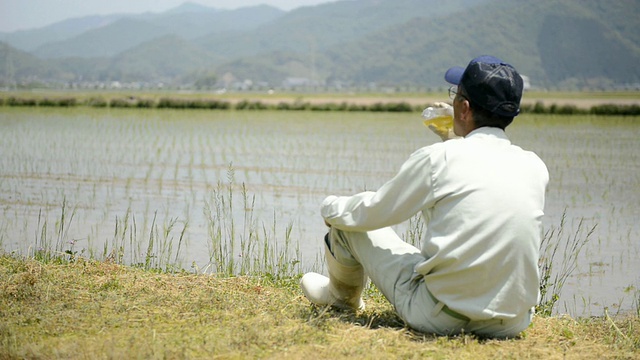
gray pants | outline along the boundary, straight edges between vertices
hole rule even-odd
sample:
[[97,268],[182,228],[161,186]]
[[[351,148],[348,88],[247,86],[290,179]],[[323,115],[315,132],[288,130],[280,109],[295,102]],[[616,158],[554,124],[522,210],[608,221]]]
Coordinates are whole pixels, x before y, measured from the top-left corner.
[[414,271],[415,265],[426,260],[419,249],[405,242],[390,227],[368,232],[348,232],[332,228],[329,233],[329,245],[334,256],[339,263],[349,266],[361,264],[365,273],[395,308],[396,312],[411,328],[421,332],[443,335],[455,335],[462,332],[493,337],[514,337],[527,328],[533,315],[533,311],[520,318],[509,320],[495,320],[477,321],[463,320],[443,311],[444,304],[437,301],[429,292],[424,282],[424,277]]

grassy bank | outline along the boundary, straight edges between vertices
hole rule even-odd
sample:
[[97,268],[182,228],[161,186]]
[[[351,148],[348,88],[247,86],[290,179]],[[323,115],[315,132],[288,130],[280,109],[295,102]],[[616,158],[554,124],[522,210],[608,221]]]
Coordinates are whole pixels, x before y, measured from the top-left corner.
[[185,273],[163,273],[101,261],[91,261],[80,258],[68,263],[45,262],[5,255],[0,257],[0,353],[0,359],[23,358],[58,358],[73,359],[96,358],[289,358],[467,358],[482,359],[505,358],[583,359],[636,358],[640,357],[640,319],[637,313],[614,319],[607,317],[576,320],[563,317],[538,317],[520,339],[500,341],[478,339],[472,336],[444,337],[417,334],[407,330],[380,294],[372,288],[366,295],[367,310],[359,314],[338,313],[311,306],[301,293],[295,277],[275,280],[264,277],[222,277]]

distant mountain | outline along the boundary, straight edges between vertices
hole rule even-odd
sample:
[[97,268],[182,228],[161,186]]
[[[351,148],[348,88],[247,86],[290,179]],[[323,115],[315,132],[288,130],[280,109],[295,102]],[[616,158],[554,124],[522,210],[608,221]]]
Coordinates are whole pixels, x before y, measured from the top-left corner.
[[165,14],[169,15],[183,13],[214,13],[220,11],[217,9],[209,7],[199,4],[191,2],[186,2],[176,7],[165,12]]
[[0,33],[0,40],[7,43],[16,48],[26,51],[33,51],[46,44],[62,41],[75,37],[87,31],[107,25],[125,16],[119,13],[118,15],[109,15],[105,16],[97,15],[71,19],[60,22],[38,29],[17,31],[10,33]]
[[191,72],[196,72],[203,69],[213,69],[216,56],[175,35],[169,35],[164,37],[152,40],[116,56],[110,64],[109,72],[120,74],[118,81],[145,81],[150,82],[157,81],[172,82]]
[[283,11],[273,7],[267,6],[248,7],[236,10],[217,10],[199,5],[188,3],[162,14],[147,14],[123,17],[100,27],[95,27],[74,37],[56,42],[50,42],[36,49],[33,53],[42,58],[82,57],[86,58],[99,57],[110,57],[148,41],[168,35],[176,35],[190,39],[213,33],[223,33],[231,31],[249,31],[261,25],[272,21],[283,15]]
[[[187,39],[194,39],[205,36],[209,34],[222,34],[232,32],[241,32],[254,30],[262,25],[273,22],[283,16],[285,12],[274,7],[264,5],[249,7],[233,10],[216,10],[198,5],[191,5],[181,11],[177,11],[173,10],[159,16],[149,19],[148,22],[166,29],[172,34],[178,35]],[[197,12],[193,12],[193,9],[204,8],[204,10]]]
[[78,58],[52,59],[47,62],[65,73],[74,73],[76,78],[84,82],[96,83],[100,82],[107,83],[116,81],[122,82],[179,83],[186,78],[192,79],[194,75],[199,73],[209,76],[214,73],[217,55],[200,48],[180,37],[173,35],[166,36],[148,41],[132,49],[123,52],[112,58]]
[[10,84],[20,81],[37,82],[54,79],[59,79],[63,81],[66,79],[73,79],[74,75],[70,73],[66,73],[58,67],[21,50],[15,48],[5,43],[0,43],[0,87],[3,84]]
[[[235,61],[221,67],[221,72],[236,74],[240,78],[256,78],[265,74],[279,74],[289,67],[297,72],[290,76],[304,76],[318,80],[351,84],[363,84],[374,83],[391,86],[444,86],[442,75],[452,64],[465,65],[466,61],[478,55],[487,53],[499,56],[516,65],[521,72],[529,76],[534,86],[545,87],[614,86],[618,84],[640,83],[640,43],[638,38],[640,22],[635,14],[640,13],[640,1],[626,0],[605,4],[597,0],[512,0],[508,2],[500,1],[480,1],[471,9],[467,3],[464,10],[447,14],[442,8],[442,2],[423,1],[422,11],[412,12],[420,15],[398,24],[379,28],[360,37],[330,46],[320,51],[296,52],[292,49],[285,53],[281,50]],[[259,29],[253,35],[254,41],[260,41],[258,33],[266,29]],[[443,14],[433,17],[433,12]],[[453,6],[453,2],[447,2],[447,6]]]
[[268,23],[251,31],[235,34],[212,34],[197,40],[198,44],[218,51],[232,58],[251,56],[272,51],[287,51],[311,54],[322,51],[332,46],[358,40],[367,35],[384,30],[390,26],[401,24],[417,17],[435,18],[481,4],[489,2],[491,0],[450,0],[446,1],[434,0],[358,0],[327,3],[313,7],[303,7],[290,12],[276,21]]
[[10,46],[0,46],[0,78],[17,80],[28,78],[31,72],[41,79],[48,74],[51,81],[135,81],[158,82],[186,85],[197,82],[199,76],[222,79],[239,79],[279,86],[288,78],[300,78],[300,83],[321,84],[438,87],[445,86],[441,75],[453,64],[464,66],[469,59],[481,54],[497,55],[512,63],[538,87],[576,88],[619,87],[628,84],[640,84],[640,0],[624,0],[605,2],[598,0],[447,0],[350,0],[333,2],[286,12],[267,6],[248,7],[235,10],[219,10],[189,3],[160,14],[125,15],[102,19],[102,24],[87,19],[82,32],[79,19],[47,27],[71,28],[57,37],[34,29],[28,44],[42,44],[30,56]]
[[110,57],[140,44],[158,37],[168,35],[170,31],[157,25],[140,20],[128,18],[123,18],[105,26],[87,31],[76,37],[59,42],[46,44],[42,46],[32,53],[39,57],[46,58],[83,57],[85,58],[96,57]]

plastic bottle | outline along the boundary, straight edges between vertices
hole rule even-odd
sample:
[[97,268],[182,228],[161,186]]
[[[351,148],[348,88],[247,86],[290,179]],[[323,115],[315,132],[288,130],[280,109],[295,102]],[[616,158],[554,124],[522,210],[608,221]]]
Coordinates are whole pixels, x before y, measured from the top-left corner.
[[422,112],[422,116],[424,119],[424,125],[428,127],[429,125],[433,125],[440,130],[444,131],[453,128],[453,118],[450,114],[450,110],[443,108],[428,107]]

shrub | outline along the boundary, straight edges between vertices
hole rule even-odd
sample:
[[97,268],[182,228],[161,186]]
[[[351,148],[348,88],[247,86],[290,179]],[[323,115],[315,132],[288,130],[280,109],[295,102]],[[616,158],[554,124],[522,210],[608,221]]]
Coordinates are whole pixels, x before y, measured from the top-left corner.
[[388,103],[386,107],[387,111],[392,112],[409,112],[413,111],[413,109],[411,105],[405,102],[401,102],[397,103]]
[[554,114],[565,115],[570,115],[579,114],[583,112],[574,105],[562,105],[564,106],[556,107],[555,110]]
[[385,105],[379,102],[373,104],[368,107],[368,110],[374,112],[381,112],[385,111]]
[[134,107],[136,103],[135,99],[131,98],[115,98],[110,100],[110,107],[115,108],[127,108]]
[[337,104],[329,103],[326,103],[322,104],[314,104],[310,106],[310,110],[315,111],[334,111],[338,110],[338,106]]
[[139,99],[136,104],[137,107],[140,108],[153,108],[155,105],[155,101],[151,99]]
[[523,113],[528,112],[530,112],[536,114],[544,114],[548,111],[547,110],[544,105],[541,101],[537,101],[533,106],[529,105],[525,105],[521,106],[521,110]]
[[600,115],[626,115],[631,116],[636,115],[640,115],[640,105],[632,104],[634,105],[624,105],[606,104],[601,105],[593,106],[590,111],[591,114]]
[[203,108],[208,109],[218,109],[225,110],[230,109],[231,105],[229,102],[216,100],[214,99],[208,99],[200,101],[203,103]]
[[7,100],[7,105],[12,106],[35,106],[38,104],[37,103],[36,99],[29,99],[13,97],[9,97]]
[[161,98],[158,103],[157,106],[159,108],[173,108],[177,109],[186,107],[186,103],[185,101],[181,99],[167,98]]
[[345,111],[348,110],[348,104],[346,102],[342,102],[342,104],[341,102],[337,108],[337,110],[341,111]]
[[66,98],[59,98],[55,99],[47,98],[42,99],[38,104],[39,106],[54,107],[70,107],[75,106],[77,102],[75,98],[72,98],[68,97]]
[[188,101],[186,108],[199,109],[229,109],[231,105],[227,102],[220,101],[213,99],[196,99]]
[[289,104],[285,102],[281,102],[276,105],[276,110],[290,110],[291,108]]
[[89,98],[86,103],[88,106],[95,107],[105,107],[109,104],[108,103],[104,98],[100,97],[91,97],[93,98]]
[[39,104],[41,106],[57,106],[57,102],[55,102],[55,100],[47,98],[45,98],[41,100]]
[[368,108],[365,105],[351,104],[348,107],[347,111],[364,111]]
[[301,111],[302,110],[306,110],[310,109],[310,103],[301,101],[299,100],[297,100],[292,104],[291,109],[292,110],[297,110]]
[[264,110],[268,109],[268,106],[259,101],[254,102],[246,101],[248,100],[243,100],[237,103],[235,108],[238,110]]
[[59,106],[68,107],[72,107],[77,105],[77,101],[76,98],[72,98],[68,97],[66,98],[62,98],[58,100],[58,102]]
[[193,100],[188,100],[186,103],[186,108],[189,109],[203,109],[207,107],[206,101],[201,100],[197,99],[191,99]]

